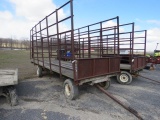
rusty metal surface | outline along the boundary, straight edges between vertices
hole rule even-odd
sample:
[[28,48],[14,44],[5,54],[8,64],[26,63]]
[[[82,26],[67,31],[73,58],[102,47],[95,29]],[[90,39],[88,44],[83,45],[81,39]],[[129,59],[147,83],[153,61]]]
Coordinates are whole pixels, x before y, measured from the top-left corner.
[[146,79],[157,83],[160,84],[160,81],[155,80],[144,76],[138,74],[138,76],[139,76]]
[[[73,68],[73,73],[75,81],[90,77],[98,76],[99,75],[115,73],[120,72],[120,57],[122,62],[125,55],[120,54],[121,50],[129,50],[128,59],[127,57],[128,62],[131,66],[131,70],[136,70],[144,66],[144,61],[141,57],[145,56],[146,52],[146,31],[134,31],[134,23],[130,23],[121,25],[119,25],[119,16],[112,18],[92,24],[76,29],[74,29],[73,8],[73,0],[69,0],[69,1],[41,20],[31,29],[30,34],[30,57],[34,64],[34,60],[40,66],[39,62],[44,63],[41,66],[45,68],[45,61],[49,62],[49,68],[47,67],[52,72],[52,61],[56,59],[59,61],[59,73],[61,78],[62,74],[62,61],[71,61],[78,60],[78,69],[76,72],[76,66],[74,62],[72,66]],[[68,16],[60,17],[59,12],[65,7],[69,10]],[[63,30],[61,27],[62,23],[64,25],[70,23],[68,30]],[[136,51],[140,51],[143,53],[137,57],[134,55]],[[139,49],[135,47],[139,45],[144,45]],[[114,22],[114,25],[109,25],[108,22]],[[126,29],[127,32],[120,31],[120,29]],[[134,65],[132,62],[133,57],[135,60]],[[63,50],[65,52],[59,52]]]
[[[125,24],[119,25],[119,29],[123,29],[127,30],[125,32],[123,31],[119,32],[119,45],[118,43],[119,53],[117,49],[116,53],[117,51],[118,53],[121,58],[120,63],[123,64],[129,65],[131,66],[130,69],[127,70],[132,71],[137,71],[144,68],[146,64],[145,60],[146,52],[146,40],[147,32],[146,30],[138,31],[134,31],[134,23],[127,23],[129,24]],[[106,47],[107,51],[106,53],[102,52],[102,57],[112,56],[115,55],[115,50],[112,52],[110,52],[110,50],[109,46],[110,46],[115,43],[115,39],[114,41],[108,39],[107,44],[108,47]],[[133,63],[132,60],[135,59],[135,60]]]
[[135,57],[134,60],[132,67],[132,70],[138,70],[143,69],[146,65],[146,57],[144,56],[138,56],[140,57]]
[[77,59],[77,79],[75,80],[82,80],[87,78],[94,77],[102,75],[107,75],[115,73],[118,73],[120,70],[120,65],[119,67],[120,61],[120,57],[109,57],[105,58],[94,58],[90,59],[92,58],[84,59]]
[[[131,66],[130,72],[131,71],[137,71],[144,68],[146,64],[145,55],[146,57],[146,38],[147,32],[146,30],[138,31],[134,31],[134,23],[130,23],[128,24],[120,25],[120,28],[123,29],[127,26],[130,26],[130,32],[128,29],[128,32],[120,32],[120,36],[119,41],[120,43],[119,48],[120,46],[120,51],[126,51],[124,52],[126,53],[122,53],[120,52],[121,59],[121,63],[126,64],[132,65]],[[131,61],[134,59],[134,62]]]

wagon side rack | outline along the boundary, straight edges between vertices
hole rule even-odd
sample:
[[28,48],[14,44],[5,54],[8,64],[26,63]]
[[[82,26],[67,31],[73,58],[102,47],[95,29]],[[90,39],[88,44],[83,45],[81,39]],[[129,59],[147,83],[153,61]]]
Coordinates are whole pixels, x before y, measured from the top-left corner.
[[[136,31],[134,29],[134,23],[126,23],[128,24],[123,24],[119,25],[119,29],[126,30],[125,32],[123,31],[119,33],[119,55],[121,59],[120,60],[120,68],[121,72],[117,77],[117,81],[121,84],[130,84],[132,81],[132,75],[133,77],[136,73],[137,74],[145,68],[146,64],[146,40],[147,32],[146,30]],[[105,53],[107,54],[102,54],[102,58],[103,57],[114,55],[110,53]],[[114,42],[115,41],[109,41],[109,39],[107,44],[110,44]],[[106,47],[108,50],[109,51],[108,47]]]

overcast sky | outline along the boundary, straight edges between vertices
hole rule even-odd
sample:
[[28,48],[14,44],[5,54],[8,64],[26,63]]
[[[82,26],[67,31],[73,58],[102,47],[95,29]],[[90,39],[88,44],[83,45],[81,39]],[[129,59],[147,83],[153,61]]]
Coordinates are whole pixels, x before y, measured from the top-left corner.
[[[120,17],[120,24],[135,22],[135,29],[138,30],[144,30],[144,29],[148,30],[147,39],[147,51],[153,51],[156,47],[157,43],[160,43],[160,16],[159,14],[160,10],[160,0],[73,0],[74,4],[74,27],[76,28],[84,26],[93,23],[118,16]],[[69,0],[0,0],[0,37],[8,38],[21,39],[29,39],[29,33],[31,28],[43,18],[50,13],[60,6],[68,1]],[[62,16],[66,15],[66,10],[61,12]],[[159,45],[157,49],[159,49],[160,51],[160,44]]]

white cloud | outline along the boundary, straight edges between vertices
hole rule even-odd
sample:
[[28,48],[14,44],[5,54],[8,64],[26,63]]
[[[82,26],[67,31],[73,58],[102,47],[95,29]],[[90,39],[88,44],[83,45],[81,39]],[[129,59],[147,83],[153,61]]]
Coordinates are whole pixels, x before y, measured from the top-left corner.
[[136,25],[135,25],[134,29],[136,30],[134,31],[138,31],[142,28],[140,26]]
[[[160,25],[160,21],[158,20],[142,20],[137,18],[136,20],[137,22],[145,24],[144,28],[145,27],[147,27],[150,29],[147,29],[147,37],[146,50],[152,52],[155,50],[157,43],[160,43],[160,28],[157,27],[157,25]],[[143,27],[138,26],[138,27],[138,28],[135,27],[136,30],[140,30],[138,29]],[[158,45],[157,49],[160,50],[160,45]]]
[[138,18],[136,18],[135,21],[140,22],[144,22],[144,21]]
[[10,0],[10,1],[15,7],[17,17],[18,16],[22,16],[28,20],[31,21],[36,21],[36,22],[43,18],[54,10],[56,9],[56,7],[52,2],[52,0]]
[[[148,51],[152,51],[155,50],[157,43],[160,43],[160,28],[151,28],[153,29],[149,29],[147,32],[147,49]],[[159,50],[160,50],[160,45],[156,48]]]
[[156,20],[147,20],[148,23],[151,23],[156,25],[160,25],[160,21]]
[[[12,37],[18,39],[26,38],[29,39],[30,35],[30,29],[37,23],[41,20],[47,15],[54,11],[56,9],[56,5],[51,1],[53,0],[8,0],[15,11],[0,11],[0,37],[4,37],[8,38]],[[61,9],[59,13],[59,19],[61,19],[65,17],[65,14],[63,10]]]
[[116,26],[117,24],[117,23],[111,20],[112,21],[108,21],[104,23],[103,24],[103,28],[108,27]]
[[[111,20],[112,21],[108,21],[104,23],[103,23],[102,27],[105,28],[106,27],[110,27],[117,26],[117,23],[115,21]],[[124,28],[120,27],[119,30],[119,32],[124,32],[125,31]]]
[[0,10],[0,19],[1,21],[5,20],[9,20],[9,22],[12,18],[13,20],[13,15],[8,11],[1,12]]

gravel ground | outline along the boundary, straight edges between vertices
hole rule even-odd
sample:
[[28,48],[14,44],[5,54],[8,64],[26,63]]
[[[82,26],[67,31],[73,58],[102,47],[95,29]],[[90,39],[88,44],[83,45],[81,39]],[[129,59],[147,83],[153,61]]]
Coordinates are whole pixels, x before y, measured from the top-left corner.
[[[111,99],[96,88],[92,86],[86,85],[80,87],[80,95],[76,100],[72,101],[65,99],[63,92],[63,80],[59,79],[57,75],[53,74],[54,75],[47,75],[41,78],[36,78],[23,80],[16,86],[19,98],[19,105],[14,107],[9,106],[4,97],[0,97],[0,120],[137,120],[137,118]],[[141,77],[133,78],[133,82],[129,85],[121,85],[117,83],[115,78],[112,78],[111,85],[108,91],[111,93],[125,104],[135,109],[141,115],[143,119],[148,120],[159,120],[160,118],[160,88],[160,84],[152,82]],[[146,77],[151,78],[155,80],[160,81],[160,65],[156,65],[156,70],[148,71],[150,70],[143,70],[140,74]]]

